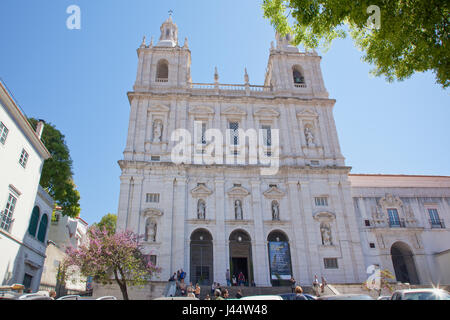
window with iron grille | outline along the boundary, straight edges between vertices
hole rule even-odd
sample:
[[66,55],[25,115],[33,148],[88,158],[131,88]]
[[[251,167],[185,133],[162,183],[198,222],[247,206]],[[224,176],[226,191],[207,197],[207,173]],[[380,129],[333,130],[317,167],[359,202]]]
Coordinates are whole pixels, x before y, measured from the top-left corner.
[[3,122],[0,122],[0,143],[4,145],[6,141],[9,130],[8,129],[4,124]]
[[315,205],[318,206],[328,206],[328,198],[326,197],[315,197]]
[[272,140],[271,133],[271,126],[267,125],[263,125],[262,127],[263,133],[263,137],[264,145],[268,147],[272,146],[271,145]]
[[5,208],[0,217],[0,228],[5,230],[9,232],[13,221],[13,215],[15,207],[18,199],[11,194],[9,194],[8,200]]
[[202,123],[201,134],[201,144],[205,145],[206,143],[206,123]]
[[28,159],[29,155],[28,154],[25,150],[26,149],[23,149],[19,160],[19,162],[25,169]]
[[229,122],[229,128],[231,131],[230,135],[231,134],[230,139],[232,144],[235,145],[239,145],[239,133],[238,135],[239,123],[237,122]]
[[337,258],[324,258],[324,265],[325,269],[338,269],[338,263]]
[[160,194],[149,193],[147,194],[146,195],[146,202],[149,203],[159,203],[160,199]]

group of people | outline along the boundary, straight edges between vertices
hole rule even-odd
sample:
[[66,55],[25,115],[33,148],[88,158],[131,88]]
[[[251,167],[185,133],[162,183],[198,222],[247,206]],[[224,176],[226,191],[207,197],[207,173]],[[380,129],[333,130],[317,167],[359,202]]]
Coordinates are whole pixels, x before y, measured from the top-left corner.
[[[325,288],[327,285],[327,283],[324,277],[322,275],[321,280],[321,284],[319,281],[317,275],[315,275],[314,278],[312,285],[313,290],[316,296],[320,296],[321,293],[324,293]],[[296,280],[292,276],[290,280],[292,293],[297,293],[297,288],[300,286],[296,286]]]
[[[237,278],[235,273],[231,278],[230,270],[228,268],[225,275],[226,276],[227,286],[242,286],[247,284],[245,276],[242,271],[238,273]],[[251,286],[255,286],[253,281],[252,280]]]

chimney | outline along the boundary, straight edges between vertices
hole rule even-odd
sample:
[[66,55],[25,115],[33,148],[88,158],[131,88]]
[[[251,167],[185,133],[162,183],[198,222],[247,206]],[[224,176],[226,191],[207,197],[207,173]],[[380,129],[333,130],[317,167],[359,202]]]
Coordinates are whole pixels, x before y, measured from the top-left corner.
[[40,119],[37,124],[36,129],[36,133],[39,139],[41,139],[45,123],[45,121]]

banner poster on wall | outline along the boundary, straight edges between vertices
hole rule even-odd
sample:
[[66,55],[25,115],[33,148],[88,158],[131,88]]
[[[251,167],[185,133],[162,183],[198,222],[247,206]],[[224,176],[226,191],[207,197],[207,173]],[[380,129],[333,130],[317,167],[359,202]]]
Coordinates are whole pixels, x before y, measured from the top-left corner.
[[272,280],[289,280],[291,277],[291,264],[289,246],[288,242],[269,242],[269,250],[270,264],[271,276]]

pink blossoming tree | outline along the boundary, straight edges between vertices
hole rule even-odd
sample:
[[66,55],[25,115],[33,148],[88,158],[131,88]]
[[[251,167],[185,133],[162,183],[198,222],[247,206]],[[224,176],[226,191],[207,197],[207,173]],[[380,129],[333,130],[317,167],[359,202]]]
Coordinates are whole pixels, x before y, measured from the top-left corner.
[[139,242],[139,237],[131,231],[123,231],[112,234],[108,232],[104,227],[101,231],[98,227],[92,227],[88,233],[88,241],[80,246],[78,249],[68,248],[66,252],[67,254],[64,264],[68,269],[77,270],[84,276],[93,276],[96,281],[104,284],[110,282],[113,276],[122,293],[124,301],[129,299],[127,290],[128,286],[137,286],[146,284],[154,275],[160,272],[160,269],[153,265],[142,252]]

